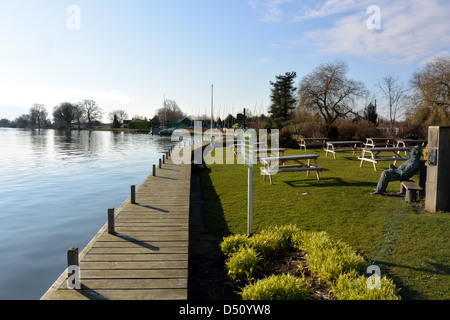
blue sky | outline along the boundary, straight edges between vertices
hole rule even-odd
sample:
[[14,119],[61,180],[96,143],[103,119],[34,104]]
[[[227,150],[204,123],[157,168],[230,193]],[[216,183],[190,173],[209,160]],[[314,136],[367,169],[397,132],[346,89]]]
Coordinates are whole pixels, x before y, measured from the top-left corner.
[[[221,117],[241,111],[245,107],[256,113],[266,112],[270,101],[270,83],[277,75],[293,71],[297,72],[297,83],[320,64],[340,59],[348,64],[350,78],[363,81],[369,90],[376,91],[375,82],[391,72],[407,84],[413,72],[437,55],[450,54],[450,2],[446,0],[425,0],[368,1],[346,0],[306,1],[284,0],[132,0],[128,1],[104,0],[89,1],[79,0],[0,0],[0,118],[12,119],[27,112],[34,102],[44,104],[50,116],[54,106],[62,102],[76,102],[86,99],[94,99],[106,114],[115,109],[124,109],[130,117],[137,115],[153,117],[165,98],[175,100],[182,110],[189,115],[209,114],[211,107],[211,85],[214,85],[214,114]],[[369,29],[367,23],[375,12],[366,10],[372,4],[379,8],[380,29]],[[70,11],[72,5],[79,11]],[[381,102],[379,112],[383,114]]]

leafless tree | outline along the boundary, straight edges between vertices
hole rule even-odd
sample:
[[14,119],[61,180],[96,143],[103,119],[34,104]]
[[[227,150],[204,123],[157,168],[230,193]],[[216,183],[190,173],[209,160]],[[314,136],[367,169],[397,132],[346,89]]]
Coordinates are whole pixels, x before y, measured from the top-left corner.
[[117,119],[120,122],[118,123],[123,123],[123,120],[125,120],[128,118],[128,114],[123,110],[122,109],[118,109],[109,113],[108,118],[112,123],[114,120],[114,115],[116,115]]
[[174,121],[178,121],[182,119],[185,115],[177,104],[174,100],[166,99],[165,98],[163,107],[157,110],[156,114],[163,124],[164,123]]
[[48,114],[44,105],[42,104],[36,104],[38,103],[34,104],[33,105],[30,110],[30,117],[31,125],[40,129],[41,128],[47,125],[47,116]]
[[103,116],[103,112],[96,102],[92,100],[84,100],[80,105],[82,109],[84,117],[85,117],[88,124],[89,128],[92,128],[92,123],[97,120],[101,120],[102,116]]
[[399,81],[397,77],[391,74],[383,77],[381,81],[379,79],[376,86],[380,89],[383,103],[388,112],[389,116],[390,130],[392,134],[396,120],[405,107],[405,104],[407,96],[407,91],[405,85]]
[[354,110],[356,106],[356,99],[361,97],[367,94],[367,90],[362,82],[349,79],[346,75],[348,70],[346,63],[338,60],[339,61],[322,64],[301,80],[299,92],[299,107],[317,113],[325,122],[328,128],[331,129],[333,123],[340,118],[345,118],[352,114],[357,114]]

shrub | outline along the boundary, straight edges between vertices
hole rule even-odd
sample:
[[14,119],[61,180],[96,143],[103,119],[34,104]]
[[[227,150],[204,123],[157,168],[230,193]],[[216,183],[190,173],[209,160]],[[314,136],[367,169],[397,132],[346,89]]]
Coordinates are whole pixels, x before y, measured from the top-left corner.
[[308,292],[307,284],[304,279],[287,274],[281,275],[272,275],[247,286],[239,293],[243,300],[305,300]]
[[279,144],[281,148],[294,148],[298,146],[297,142],[296,141],[293,137],[291,130],[289,127],[284,127],[280,130],[279,135]]
[[231,235],[227,237],[223,238],[222,242],[220,244],[220,250],[223,255],[227,257],[229,257],[234,253],[238,251],[242,248],[249,245],[250,241],[248,237],[245,235],[238,234],[236,235]]
[[368,285],[368,278],[364,276],[357,276],[356,273],[347,273],[340,276],[332,287],[332,294],[339,300],[400,300],[400,297],[397,295],[399,290],[393,283],[391,279],[388,279],[384,276],[379,278],[379,288],[374,288]]
[[342,138],[344,140],[351,140],[355,139],[356,134],[357,130],[357,126],[354,122],[350,121],[346,121],[342,123],[341,123],[339,127],[339,132],[340,138]]
[[225,263],[226,268],[228,272],[228,275],[233,284],[238,285],[247,284],[253,280],[253,273],[257,271],[260,267],[258,265],[261,259],[260,255],[255,249],[247,247],[239,248],[239,251],[235,252],[231,256]]
[[340,241],[332,241],[325,232],[307,232],[303,231],[293,236],[292,240],[294,247],[304,251],[306,254],[309,268],[314,275],[332,284],[341,274],[360,270],[364,265],[364,258],[356,253],[348,246]]

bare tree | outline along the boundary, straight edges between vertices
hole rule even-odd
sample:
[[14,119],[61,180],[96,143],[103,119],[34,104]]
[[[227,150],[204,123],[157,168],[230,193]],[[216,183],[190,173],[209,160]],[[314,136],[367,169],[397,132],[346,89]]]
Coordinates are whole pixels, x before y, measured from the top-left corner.
[[85,118],[86,118],[89,128],[92,128],[92,123],[97,120],[99,120],[103,117],[103,112],[96,102],[92,100],[84,100],[80,105],[82,109]]
[[40,129],[41,128],[47,125],[47,116],[48,114],[44,105],[42,104],[33,104],[33,105],[30,110],[30,114],[31,118],[30,119],[31,125]]
[[76,105],[71,103],[65,102],[54,108],[53,114],[54,120],[55,123],[58,128],[66,128],[66,129],[70,128],[71,124],[74,120],[78,120],[79,116],[79,107]]
[[338,61],[330,63],[322,64],[311,73],[307,75],[301,80],[299,92],[299,107],[318,113],[325,122],[330,131],[333,123],[340,118],[345,118],[352,114],[357,114],[354,110],[357,99],[367,94],[367,90],[362,82],[353,80],[347,78],[346,74],[348,70],[348,66],[343,61]]
[[163,107],[157,110],[156,114],[160,120],[164,123],[174,121],[178,121],[182,119],[185,115],[177,104],[174,100],[165,99],[164,102]]
[[397,77],[391,74],[382,78],[382,81],[378,80],[378,82],[376,85],[380,90],[382,94],[384,102],[388,111],[389,115],[390,131],[393,132],[393,129],[398,116],[405,106],[405,102],[407,97],[406,89],[403,83],[400,83]]
[[117,109],[109,113],[108,118],[112,123],[114,120],[114,116],[116,116],[116,118],[119,123],[124,123],[122,122],[128,118],[128,114],[123,110],[121,109]]

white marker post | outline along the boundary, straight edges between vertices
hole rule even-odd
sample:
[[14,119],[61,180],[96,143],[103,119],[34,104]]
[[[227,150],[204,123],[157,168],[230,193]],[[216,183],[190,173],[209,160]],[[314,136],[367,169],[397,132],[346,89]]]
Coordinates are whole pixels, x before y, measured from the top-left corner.
[[253,173],[254,151],[256,132],[253,128],[248,130],[242,130],[241,135],[241,153],[244,166],[248,168],[248,204],[247,211],[248,217],[247,230],[247,234],[250,235],[253,233],[253,215],[252,211],[253,197]]

